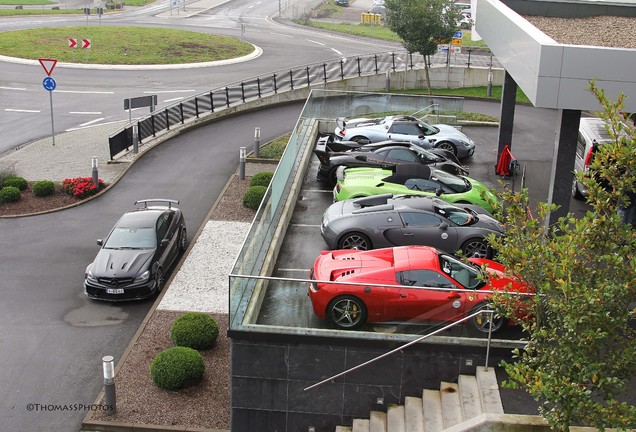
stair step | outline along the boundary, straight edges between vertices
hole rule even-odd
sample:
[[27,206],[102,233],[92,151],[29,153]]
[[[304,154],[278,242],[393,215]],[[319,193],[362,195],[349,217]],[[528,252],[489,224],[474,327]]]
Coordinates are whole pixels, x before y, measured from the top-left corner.
[[424,427],[424,432],[438,432],[443,430],[443,422],[442,411],[441,396],[439,390],[425,389],[423,392],[423,405]]
[[387,417],[385,412],[375,411],[370,412],[370,423],[369,432],[387,432]]
[[466,420],[479,416],[483,413],[477,380],[475,376],[469,375],[460,375],[458,381],[462,409],[463,419]]
[[370,420],[368,419],[354,419],[353,422],[352,428],[352,432],[369,432],[370,430]]
[[387,415],[387,432],[405,432],[405,406],[401,405],[392,404],[388,406]]
[[496,376],[494,368],[488,368],[487,372],[485,368],[480,366],[476,368],[476,377],[480,392],[483,412],[491,414],[504,414],[504,412]]
[[343,426],[337,425],[339,426],[336,426],[335,432],[352,432],[352,428],[348,426]]
[[440,385],[440,391],[442,408],[443,422],[444,428],[448,428],[462,422],[463,421],[461,403],[459,393],[459,388],[457,384],[448,382],[442,382]]
[[423,406],[423,402],[422,398],[407,396],[405,399],[405,432],[424,432],[424,423]]

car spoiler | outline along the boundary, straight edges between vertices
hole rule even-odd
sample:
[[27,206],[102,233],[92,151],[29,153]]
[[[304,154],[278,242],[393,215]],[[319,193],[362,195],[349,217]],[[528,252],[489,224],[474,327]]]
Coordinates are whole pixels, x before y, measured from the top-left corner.
[[148,207],[148,203],[154,202],[161,203],[167,203],[169,208],[171,208],[173,203],[174,204],[179,204],[179,200],[167,199],[158,198],[154,199],[149,199],[139,200],[135,201],[134,205],[137,206],[135,205],[143,204],[145,209],[146,208]]

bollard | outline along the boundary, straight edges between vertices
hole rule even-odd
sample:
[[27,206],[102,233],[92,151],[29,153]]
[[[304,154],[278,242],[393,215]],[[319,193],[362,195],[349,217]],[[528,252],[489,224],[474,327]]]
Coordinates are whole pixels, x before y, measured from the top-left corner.
[[105,356],[102,358],[103,366],[104,390],[104,410],[107,415],[112,415],[116,413],[116,393],[114,377],[115,377],[114,368],[114,356]]
[[94,157],[93,155],[91,163],[92,169],[92,181],[95,186],[99,187],[98,165],[98,159],[95,155]]
[[138,153],[138,124],[134,124],[132,128],[133,151],[133,155]]
[[386,89],[385,87],[386,92],[390,92],[391,88],[390,81],[390,73],[388,70],[386,73]]
[[491,70],[490,69],[488,73],[487,92],[487,96],[490,97],[492,96],[493,75],[493,74]]
[[260,127],[256,127],[255,129],[254,138],[254,155],[257,159],[259,157],[260,143],[260,138],[261,134]]
[[239,176],[240,180],[244,180],[245,178],[245,173],[246,153],[246,147],[240,147],[239,160]]

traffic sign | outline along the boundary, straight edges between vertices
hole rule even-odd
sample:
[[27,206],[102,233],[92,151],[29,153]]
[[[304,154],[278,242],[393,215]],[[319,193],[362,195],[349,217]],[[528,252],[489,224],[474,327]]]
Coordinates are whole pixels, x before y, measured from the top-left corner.
[[43,82],[43,86],[45,90],[51,91],[55,90],[56,86],[56,82],[53,77],[47,76],[49,77],[44,78]]
[[71,38],[69,38],[68,41],[68,46],[71,48],[75,48],[77,45],[77,39]]
[[464,36],[463,35],[462,31],[456,31],[453,36],[453,38],[460,39]]
[[91,46],[91,41],[88,39],[82,39],[82,48],[90,48]]
[[462,44],[462,39],[459,39],[453,38],[451,42],[452,45],[457,46],[461,46]]
[[54,68],[57,62],[57,59],[44,58],[40,58],[39,61],[48,76],[52,74]]

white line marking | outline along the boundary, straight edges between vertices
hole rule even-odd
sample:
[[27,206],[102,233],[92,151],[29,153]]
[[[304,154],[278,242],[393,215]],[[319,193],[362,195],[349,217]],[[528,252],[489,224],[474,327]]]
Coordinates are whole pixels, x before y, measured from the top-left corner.
[[183,97],[179,97],[177,98],[170,99],[164,100],[163,99],[163,103],[167,103],[172,102],[177,100],[181,100],[185,98]]
[[330,48],[339,55],[341,55],[343,54],[339,51],[333,48]]
[[16,109],[12,109],[6,108],[5,111],[12,112],[32,113],[37,113],[42,112],[39,110],[32,110]]
[[278,36],[289,37],[287,38],[292,38],[295,36],[285,34],[277,33],[271,33]]
[[194,88],[190,90],[174,90],[156,91],[145,91],[142,93],[149,94],[153,94],[170,93],[189,92],[195,92]]
[[323,46],[325,46],[325,44],[320,42],[308,39],[307,40],[307,41]]
[[94,123],[96,123],[102,120],[104,120],[103,116],[102,118],[98,118],[81,124],[78,126],[83,127],[90,125]]
[[26,91],[26,88],[22,88],[6,87],[0,86],[0,89],[7,90],[15,90]]
[[101,112],[69,112],[69,114],[73,114],[88,115],[100,115],[103,113]]
[[62,93],[81,94],[114,94],[114,92],[110,91],[111,92],[97,91],[81,91],[63,90],[55,90],[56,93]]

